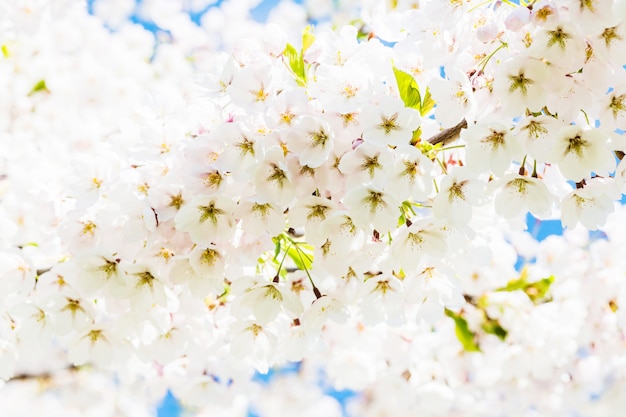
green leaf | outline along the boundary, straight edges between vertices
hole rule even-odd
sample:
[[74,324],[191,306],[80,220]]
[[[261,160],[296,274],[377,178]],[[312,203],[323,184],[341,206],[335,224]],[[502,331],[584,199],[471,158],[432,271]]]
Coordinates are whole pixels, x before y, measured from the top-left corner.
[[427,86],[425,93],[423,101],[421,104],[420,112],[421,116],[424,116],[430,112],[434,107],[436,103],[432,98],[428,87]]
[[535,282],[528,285],[524,290],[527,296],[536,304],[548,301],[552,298],[548,294],[549,289],[554,280],[554,276],[552,275],[548,277]]
[[393,67],[394,74],[396,79],[400,95],[406,107],[417,109],[421,114],[421,97],[418,84],[411,75],[395,67]]
[[361,25],[357,34],[357,40],[361,42],[364,42],[368,40],[370,35],[371,35],[371,32],[366,31],[364,25]]
[[301,86],[306,86],[306,79],[305,68],[303,59],[302,54],[297,51],[291,44],[287,44],[283,52],[283,56],[287,59],[287,63],[293,74],[295,78],[297,83]]
[[305,29],[303,33],[302,42],[302,54],[303,56],[305,51],[311,46],[315,39],[315,37],[312,32],[313,32],[313,27],[312,25],[308,25]]
[[421,138],[422,132],[421,127],[418,127],[418,129],[414,130],[412,133],[411,145],[415,146],[417,144],[421,142]]
[[496,291],[503,292],[501,291],[510,292],[515,291],[522,290],[526,287],[527,283],[523,278],[513,280],[509,281],[505,287],[498,288]]
[[520,290],[524,289],[527,284],[528,275],[528,271],[525,266],[522,270],[519,278],[509,281],[506,286],[498,289],[495,291],[504,291],[508,292]]
[[529,283],[528,280],[528,272],[526,268],[524,268],[519,278],[509,281],[506,286],[498,289],[495,291],[504,291],[508,292],[522,290],[534,304],[538,304],[549,301],[551,298],[548,294],[550,287],[554,280],[554,276],[553,275],[535,282]]
[[456,335],[465,350],[469,352],[478,352],[481,350],[475,340],[476,338],[475,333],[470,330],[467,322],[461,315],[454,312],[446,308],[445,311],[445,315],[453,319],[455,323],[455,329]]
[[3,58],[8,58],[10,54],[9,53],[7,46],[4,44],[0,47],[2,54],[5,57]]
[[485,322],[481,326],[484,331],[489,334],[492,334],[496,336],[501,340],[504,341],[508,335],[508,331],[501,326],[498,320],[490,318],[491,317],[486,317]]
[[401,269],[397,272],[392,272],[393,275],[397,278],[402,281],[403,280],[406,278],[406,274],[403,269]]
[[430,156],[430,153],[435,149],[435,145],[433,145],[426,141],[424,142],[420,142],[417,144],[417,148],[421,151],[423,155]]
[[40,80],[40,81],[36,83],[29,93],[28,96],[30,96],[38,92],[45,91],[45,92],[49,92],[48,88],[47,88],[45,80]]
[[274,255],[274,260],[277,260],[279,253],[280,255],[281,249],[282,240],[280,236],[279,236],[277,237],[272,238],[275,244]]
[[416,213],[413,207],[413,203],[411,201],[407,200],[402,202],[402,207],[405,211],[405,213],[407,209],[412,215],[416,215]]

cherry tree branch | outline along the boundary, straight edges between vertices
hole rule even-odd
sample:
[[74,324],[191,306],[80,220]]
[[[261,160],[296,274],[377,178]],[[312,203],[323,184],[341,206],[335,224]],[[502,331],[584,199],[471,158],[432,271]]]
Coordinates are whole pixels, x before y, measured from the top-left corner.
[[80,367],[74,365],[70,365],[66,367],[54,370],[46,371],[39,373],[23,373],[17,374],[10,378],[7,382],[12,382],[30,380],[42,380],[50,379],[64,371],[69,372],[76,372],[80,370]]
[[459,136],[462,129],[467,128],[467,122],[464,118],[461,122],[454,126],[444,130],[428,139],[427,142],[433,145],[436,145],[440,143],[444,146],[458,139]]

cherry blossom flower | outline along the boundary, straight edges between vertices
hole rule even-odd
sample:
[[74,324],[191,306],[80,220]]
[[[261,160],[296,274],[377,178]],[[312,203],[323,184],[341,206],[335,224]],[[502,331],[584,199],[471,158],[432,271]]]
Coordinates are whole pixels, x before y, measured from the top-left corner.
[[473,119],[474,105],[473,93],[469,78],[463,72],[456,70],[451,70],[446,73],[448,80],[439,79],[437,78],[432,80],[429,85],[430,91],[434,99],[438,104],[435,110],[435,116],[438,122],[440,122],[443,128],[453,127],[464,118],[471,120]]
[[242,201],[237,205],[236,217],[242,220],[242,226],[246,233],[257,236],[267,233],[271,236],[275,236],[281,233],[285,227],[285,216],[276,205],[268,202],[250,201]]
[[602,181],[599,179],[589,181],[583,188],[575,189],[567,196],[563,200],[561,204],[561,216],[564,227],[573,228],[579,222],[588,229],[594,230],[601,226],[605,223],[607,217],[614,209],[613,201],[615,197],[615,192],[612,188],[610,182]]
[[594,171],[597,175],[608,176],[609,172],[613,171],[616,165],[613,155],[607,147],[606,142],[608,136],[603,130],[595,128],[583,129],[583,127],[575,125],[563,127],[557,132],[553,152],[552,160],[558,164],[560,170],[566,178],[575,181],[579,181],[588,176]]
[[280,205],[286,205],[290,203],[294,196],[294,187],[290,179],[290,175],[285,162],[285,154],[282,148],[278,146],[272,146],[266,153],[263,161],[258,163],[255,172],[255,184],[263,200]]
[[550,76],[550,71],[547,65],[540,60],[525,56],[520,56],[511,59],[502,64],[494,78],[493,85],[493,91],[496,96],[500,98],[500,102],[504,111],[510,115],[516,116],[523,113],[527,108],[531,111],[539,111],[543,107],[547,94],[545,86],[545,82]]
[[533,43],[529,50],[531,56],[540,59],[544,59],[553,65],[562,68],[567,73],[574,72],[581,68],[585,60],[585,43],[583,38],[573,25],[562,21],[554,25],[548,25],[536,34],[533,40]]
[[553,202],[553,198],[543,181],[533,177],[521,176],[517,174],[508,174],[488,185],[488,189],[497,190],[497,194],[494,201],[495,208],[496,212],[506,218],[510,218],[526,214],[528,211],[538,218],[543,218],[547,216],[551,213],[551,206]]
[[403,317],[403,291],[401,283],[393,277],[376,276],[368,279],[362,287],[364,294],[361,303],[361,313],[364,324],[375,324],[384,321],[391,323],[399,323]]
[[616,88],[607,95],[602,101],[599,119],[603,128],[610,131],[616,129],[626,130],[626,85],[622,85],[614,87]]
[[221,282],[222,280],[226,261],[223,254],[216,245],[209,245],[208,247],[204,248],[197,246],[193,248],[189,256],[189,263],[196,273],[204,280]]
[[553,139],[554,135],[564,124],[557,119],[544,115],[538,116],[529,116],[519,121],[514,130],[513,133],[518,136],[529,156],[530,156],[540,163],[546,162],[547,160],[551,159],[553,150],[555,143]]
[[368,230],[372,228],[380,233],[384,234],[394,229],[396,225],[399,214],[399,207],[401,202],[389,193],[383,190],[373,186],[362,186],[347,193],[343,202],[346,207],[352,211],[352,219],[355,225],[364,230]]
[[290,227],[304,227],[308,238],[308,242],[314,245],[322,244],[324,240],[325,236],[321,234],[320,224],[328,218],[332,216],[333,212],[339,207],[331,200],[320,197],[311,196],[301,200],[298,204],[291,208],[288,214]]
[[478,203],[484,186],[481,182],[474,178],[467,169],[457,168],[444,178],[439,186],[439,192],[433,201],[433,213],[436,218],[443,219],[452,225],[457,226],[467,225],[473,215],[469,207]]
[[[248,358],[259,372],[266,373],[269,367],[270,362],[272,359],[277,340],[275,335],[268,326],[262,326],[253,322],[243,322],[238,325],[239,329],[235,329],[233,335],[230,345],[230,353],[238,358]],[[252,348],[252,353],[249,349]]]
[[311,332],[318,331],[323,327],[325,322],[330,319],[338,323],[345,323],[348,317],[346,307],[342,301],[333,297],[323,296],[312,303],[304,312],[302,316],[302,322],[304,327]]
[[274,320],[279,314],[282,311],[288,312],[292,317],[298,317],[303,311],[303,307],[298,298],[292,292],[273,284],[265,284],[256,286],[247,290],[244,296],[241,298],[240,305],[252,309],[256,322],[262,326]]
[[190,237],[195,243],[207,246],[219,239],[226,240],[234,234],[235,221],[234,217],[235,205],[230,199],[220,196],[202,196],[195,198],[182,206],[175,217],[176,226],[178,230],[189,233]]
[[440,225],[430,219],[421,219],[400,232],[394,239],[392,243],[392,255],[398,265],[406,271],[414,270],[427,257],[439,258],[445,255],[447,248],[445,237],[440,229]]
[[371,182],[382,185],[387,183],[389,174],[393,163],[393,158],[391,153],[386,147],[380,147],[364,142],[350,152],[348,152],[342,156],[338,166],[341,173],[348,176],[348,186],[351,187],[364,182]]
[[75,331],[82,331],[92,323],[96,313],[92,305],[89,301],[78,296],[77,294],[70,291],[68,295],[57,295],[50,301],[50,305],[46,307],[52,319],[52,325],[55,333],[59,335],[66,335]]
[[363,128],[363,138],[366,142],[381,146],[391,145],[392,146],[397,146],[410,143],[412,136],[412,132],[418,128],[420,123],[420,118],[419,113],[415,110],[410,108],[406,108],[401,100],[388,96],[378,98],[379,102],[374,105],[364,106],[359,116],[360,123]]
[[[340,406],[325,393],[345,387],[356,390],[345,413],[364,416],[429,414],[532,415],[612,415],[623,406],[624,371],[624,237],[619,233],[626,211],[616,202],[624,189],[624,161],[615,167],[626,147],[620,99],[624,92],[624,0],[494,2],[442,0],[283,2],[268,14],[269,27],[251,19],[256,2],[96,0],[88,9],[80,0],[21,0],[0,5],[0,275],[0,379],[9,380],[0,391],[3,415],[118,415],[149,416],[167,390],[199,416],[216,415],[343,413]],[[524,222],[526,211],[541,219],[561,217],[565,232],[542,239],[545,223]],[[415,80],[399,92],[396,67]],[[154,34],[133,22],[151,19],[156,27]],[[287,375],[280,369],[296,360],[298,371]],[[305,260],[294,256],[293,248],[306,251]],[[432,110],[426,100],[429,91],[437,104]],[[318,21],[306,30],[307,13]],[[254,376],[275,367],[267,379]]]
[[318,98],[325,109],[342,113],[348,113],[360,110],[372,92],[371,83],[371,73],[359,71],[360,63],[349,60],[342,66],[330,65],[322,65],[316,69],[315,76],[315,81],[311,86],[312,93]]
[[396,158],[394,162],[393,172],[389,186],[390,192],[394,193],[400,199],[406,199],[408,196],[416,201],[421,201],[426,200],[431,193],[432,189],[432,181],[434,174],[434,165],[429,159],[413,146],[401,146],[395,149],[395,154]]
[[326,161],[333,148],[333,139],[334,135],[328,124],[313,117],[309,116],[303,116],[293,122],[292,128],[287,136],[287,145],[289,149],[297,154],[301,165],[316,168]]
[[92,361],[99,366],[108,367],[114,362],[117,348],[119,348],[113,339],[113,334],[105,329],[97,327],[92,327],[78,335],[78,336],[71,346],[68,352],[68,359],[73,363],[77,365],[81,365],[89,361]]
[[466,149],[467,166],[472,169],[479,171],[489,168],[497,175],[501,176],[510,165],[512,161],[521,159],[521,148],[516,138],[507,126],[499,123],[482,122],[469,127],[461,132],[461,137],[467,142]]

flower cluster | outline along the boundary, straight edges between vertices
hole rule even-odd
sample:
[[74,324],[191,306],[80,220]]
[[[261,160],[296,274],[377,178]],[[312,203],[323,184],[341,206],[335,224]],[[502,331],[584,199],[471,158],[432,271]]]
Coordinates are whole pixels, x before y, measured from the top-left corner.
[[[383,412],[409,416],[417,408],[430,415],[531,415],[538,410],[550,415],[601,415],[600,407],[618,407],[626,376],[615,370],[624,362],[620,277],[622,238],[615,231],[625,212],[615,204],[625,187],[626,71],[626,0],[446,1],[341,2],[334,7],[359,16],[350,26],[339,16],[339,28],[294,26],[233,24],[220,38],[159,0],[146,6],[170,39],[157,39],[135,25],[124,24],[120,7],[103,0],[94,9],[115,30],[111,32],[78,1],[21,1],[5,7],[0,22],[0,81],[6,94],[0,99],[0,185],[0,379],[21,380],[42,371],[70,378],[93,369],[116,376],[151,400],[168,388],[189,407],[239,407],[252,375],[292,361],[305,364],[300,374],[267,389],[294,392],[293,408],[318,401],[319,413],[339,414],[338,406],[320,392],[302,389],[320,368],[336,387],[365,392],[351,412],[362,416]],[[568,233],[537,243],[524,230],[527,212],[540,219],[560,218]],[[272,19],[288,13],[322,15],[325,11],[312,4],[283,6]],[[236,12],[235,2],[226,2],[207,15],[204,25]],[[606,239],[589,241],[586,229],[600,229],[608,221]],[[276,411],[258,395],[255,406],[270,416]],[[515,270],[517,256],[536,262]]]

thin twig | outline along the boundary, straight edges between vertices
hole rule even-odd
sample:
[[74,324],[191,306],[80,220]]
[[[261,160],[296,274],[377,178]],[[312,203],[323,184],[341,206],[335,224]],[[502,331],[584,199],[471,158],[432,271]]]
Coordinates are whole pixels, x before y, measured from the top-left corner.
[[22,381],[29,380],[44,380],[52,378],[60,373],[64,371],[75,372],[79,371],[81,367],[73,365],[66,366],[68,367],[55,370],[41,372],[36,374],[24,373],[17,374],[10,378],[8,382]]
[[450,128],[446,129],[430,138],[427,140],[430,144],[435,145],[441,143],[443,147],[459,138],[459,136],[462,129],[467,128],[467,121],[464,119],[456,125]]

